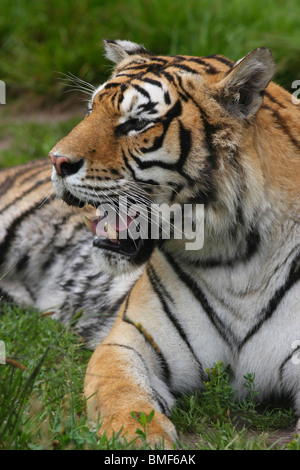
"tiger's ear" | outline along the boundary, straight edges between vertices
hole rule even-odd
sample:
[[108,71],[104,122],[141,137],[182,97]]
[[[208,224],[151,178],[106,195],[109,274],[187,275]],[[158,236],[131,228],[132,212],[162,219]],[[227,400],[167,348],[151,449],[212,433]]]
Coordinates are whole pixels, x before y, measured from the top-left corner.
[[106,57],[114,63],[118,64],[125,59],[132,55],[150,55],[150,52],[146,50],[143,46],[126,40],[103,40],[104,47],[106,52]]
[[225,78],[220,81],[217,86],[219,98],[222,103],[230,113],[242,118],[255,114],[262,104],[264,91],[275,73],[275,63],[269,49],[265,48],[258,48],[247,55],[243,58],[236,62]]

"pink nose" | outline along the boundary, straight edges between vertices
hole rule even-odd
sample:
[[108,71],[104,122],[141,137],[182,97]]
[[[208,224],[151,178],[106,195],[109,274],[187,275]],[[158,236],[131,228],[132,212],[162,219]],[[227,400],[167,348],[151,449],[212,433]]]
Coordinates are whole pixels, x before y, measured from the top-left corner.
[[61,166],[64,162],[65,163],[69,164],[70,162],[68,158],[64,156],[56,155],[55,155],[50,152],[49,155],[49,157],[58,175],[62,176]]

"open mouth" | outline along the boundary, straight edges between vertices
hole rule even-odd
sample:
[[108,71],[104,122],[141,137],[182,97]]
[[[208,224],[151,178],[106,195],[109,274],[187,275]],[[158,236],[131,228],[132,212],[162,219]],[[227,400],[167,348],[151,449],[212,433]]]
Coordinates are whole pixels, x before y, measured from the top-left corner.
[[[101,207],[96,209],[96,217],[91,219],[84,217],[84,221],[88,229],[96,236],[93,241],[93,246],[125,256],[136,264],[140,264],[146,261],[150,256],[154,247],[154,242],[150,238],[143,236],[143,230],[141,230],[138,221],[138,213],[133,215],[128,215],[127,208],[121,212],[119,205],[112,205],[106,210]],[[95,207],[95,203],[88,201],[83,202],[68,192],[66,190],[62,198],[67,204],[82,207],[89,204]],[[146,217],[143,220],[149,229],[150,223]]]
[[90,219],[84,216],[84,221],[89,230],[97,236],[93,241],[93,245],[99,248],[105,249],[131,257],[136,257],[144,247],[144,240],[140,237],[132,237],[132,225],[134,225],[134,218],[127,215],[122,217],[115,213],[112,221],[107,212],[101,213],[99,209],[96,210],[96,216],[98,211],[98,218]]

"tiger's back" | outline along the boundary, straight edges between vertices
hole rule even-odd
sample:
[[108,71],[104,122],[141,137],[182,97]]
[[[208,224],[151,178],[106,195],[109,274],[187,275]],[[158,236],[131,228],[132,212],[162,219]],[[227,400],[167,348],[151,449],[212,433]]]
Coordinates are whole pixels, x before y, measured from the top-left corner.
[[[2,300],[35,307],[42,311],[52,312],[53,317],[68,324],[76,315],[78,332],[83,335],[91,347],[95,347],[108,333],[124,297],[134,281],[134,275],[128,280],[113,279],[111,275],[102,274],[92,262],[89,255],[89,246],[90,236],[82,222],[83,214],[89,215],[88,207],[80,216],[76,209],[63,203],[55,197],[51,181],[51,166],[47,158],[19,166],[1,170],[0,175],[0,296]],[[83,318],[79,317],[80,312],[84,312]]]

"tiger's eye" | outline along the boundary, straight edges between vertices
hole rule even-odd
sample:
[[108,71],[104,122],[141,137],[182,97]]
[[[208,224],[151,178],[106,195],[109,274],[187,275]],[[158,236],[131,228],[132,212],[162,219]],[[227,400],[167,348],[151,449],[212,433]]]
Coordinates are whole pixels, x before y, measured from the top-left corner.
[[150,121],[142,120],[136,120],[135,123],[135,128],[137,129],[141,129],[146,126],[149,122]]

